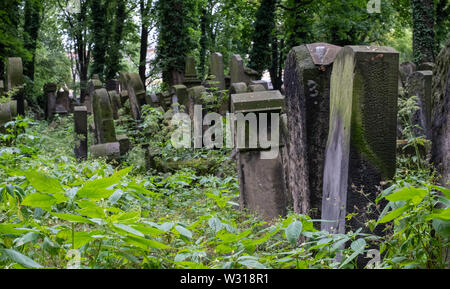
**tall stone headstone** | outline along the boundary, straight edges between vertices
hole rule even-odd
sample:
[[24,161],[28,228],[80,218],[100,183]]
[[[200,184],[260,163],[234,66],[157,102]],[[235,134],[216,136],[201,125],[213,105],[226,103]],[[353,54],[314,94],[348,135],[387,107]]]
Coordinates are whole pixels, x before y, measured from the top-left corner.
[[120,95],[114,90],[110,90],[112,91],[108,91],[108,93],[110,97],[111,104],[113,112],[113,116],[114,120],[118,120],[119,118],[119,109],[121,108],[121,104]]
[[[354,231],[370,219],[378,219],[378,215],[372,211],[367,210],[368,201],[374,201],[382,186],[382,182],[394,177],[396,169],[397,111],[399,59],[399,53],[389,47],[357,46],[346,46],[337,55],[333,65],[333,70],[331,78],[330,113],[330,125],[326,153],[324,176],[322,210],[322,220],[331,221],[322,223],[322,230],[334,233],[345,233],[348,225]],[[346,225],[346,218],[348,214],[357,214],[349,221]],[[374,233],[379,233],[380,226]]]
[[187,56],[185,62],[185,71],[184,80],[183,84],[188,88],[201,85],[201,80],[199,80],[197,74],[195,58],[192,56]]
[[[245,117],[243,123],[236,120],[232,126],[236,131],[235,145],[237,145],[237,168],[239,180],[241,208],[246,208],[259,214],[263,217],[268,220],[286,215],[289,204],[289,198],[286,192],[285,178],[283,169],[282,158],[279,152],[275,155],[271,157],[262,156],[267,152],[267,147],[264,149],[259,140],[256,146],[250,144],[250,135],[256,132],[258,136],[262,132],[276,139],[275,133],[272,136],[271,129],[272,122],[267,121],[268,126],[265,128],[270,131],[263,131],[264,126],[261,125],[261,114],[265,113],[269,115],[272,113],[279,115],[282,111],[284,107],[284,98],[279,91],[267,91],[263,92],[236,94],[232,95],[232,111],[237,119],[239,114]],[[245,134],[245,145],[242,141],[239,131]],[[279,149],[280,142],[276,141],[277,149]],[[245,118],[249,118],[248,126]]]
[[190,100],[187,87],[184,85],[174,85],[172,88],[172,93],[176,98],[179,104],[185,107],[185,112],[186,112],[190,114],[191,113],[191,109],[192,103]]
[[223,57],[221,53],[215,52],[217,53],[212,53],[210,57],[210,74],[215,76],[214,82],[217,82],[216,87],[220,90],[225,90],[226,88],[224,69]]
[[87,108],[84,106],[76,106],[74,109],[74,123],[75,127],[74,128],[76,140],[75,142],[76,144],[74,151],[75,153],[75,157],[79,160],[86,160],[88,155],[88,133],[87,112]]
[[420,128],[415,129],[416,136],[424,136],[429,139],[431,139],[432,130],[431,132],[432,97],[432,85],[433,71],[417,71],[410,75],[408,79],[407,89],[409,97],[416,96],[419,109],[413,117],[413,124],[418,125]]
[[8,74],[8,90],[12,90],[16,89],[17,91],[13,97],[17,102],[17,110],[19,115],[24,115],[25,113],[24,86],[23,70],[22,59],[18,57],[13,58],[8,58],[8,64],[7,68]]
[[93,97],[96,89],[100,89],[103,88],[103,84],[100,80],[97,74],[93,74],[95,75],[92,75],[91,80],[88,84],[88,92],[85,98],[85,101],[83,105],[87,107],[88,113],[91,114],[93,113]]
[[288,132],[287,149],[289,157],[287,162],[288,178],[288,189],[294,201],[294,209],[296,213],[310,215],[319,220],[322,203],[323,173],[327,138],[329,129],[330,95],[330,82],[334,58],[341,48],[327,43],[314,43],[293,48],[287,56],[284,78],[286,94],[286,109]]
[[241,56],[237,54],[233,54],[231,58],[230,65],[230,70],[231,84],[235,83],[246,82],[246,78],[244,68],[244,64],[243,60]]
[[57,85],[56,83],[46,83],[44,86],[44,92],[46,99],[46,105],[47,103],[46,109],[47,115],[47,119],[50,120],[52,119],[55,112],[56,101]]
[[0,132],[4,130],[3,125],[13,120],[17,115],[17,101],[14,100],[9,102],[4,103],[0,103]]
[[433,92],[432,127],[432,161],[436,167],[437,171],[440,176],[440,183],[450,189],[450,38],[437,58],[436,65],[434,72],[433,85],[432,94]]
[[129,88],[132,87],[137,101],[140,107],[141,106],[145,104],[146,104],[146,98],[145,100],[146,94],[146,90],[144,85],[138,73],[128,73],[128,81],[127,85],[128,85],[128,90],[130,90]]
[[113,117],[113,112],[110,100],[108,93],[105,88],[95,90],[93,100],[94,119],[95,125],[96,139],[96,143],[100,144],[116,142],[116,138],[115,127]]
[[56,100],[55,105],[55,113],[60,114],[66,114],[70,112],[70,104],[69,91],[66,89],[68,88],[63,88],[63,89],[57,92]]
[[0,96],[2,96],[5,90],[4,83],[4,81],[2,80],[0,80]]

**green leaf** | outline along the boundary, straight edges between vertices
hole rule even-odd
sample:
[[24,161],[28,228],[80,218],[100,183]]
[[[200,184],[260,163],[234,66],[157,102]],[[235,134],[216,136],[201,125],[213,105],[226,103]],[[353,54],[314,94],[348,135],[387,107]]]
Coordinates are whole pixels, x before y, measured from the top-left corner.
[[50,213],[54,216],[60,219],[72,222],[81,223],[86,223],[93,224],[95,223],[86,218],[81,216],[71,214],[57,213]]
[[249,259],[250,260],[241,260],[237,262],[242,265],[248,267],[246,268],[262,269],[266,269],[266,267],[259,262],[258,261]]
[[35,171],[23,171],[19,173],[24,176],[25,176],[32,186],[38,191],[42,193],[54,194],[63,193],[64,193],[64,189],[63,188],[57,179],[50,177],[47,175],[43,173]]
[[142,237],[134,236],[129,236],[125,238],[125,242],[136,246],[145,250],[149,248],[161,249],[163,250],[167,249],[171,249],[173,248],[165,244],[152,240],[147,239]]
[[286,232],[286,237],[289,242],[294,246],[295,246],[299,238],[303,228],[303,226],[301,222],[297,220],[296,220],[293,222],[287,227]]
[[57,199],[52,196],[47,194],[38,193],[34,193],[29,195],[23,200],[21,204],[25,206],[42,208],[43,209],[47,209],[51,207],[53,205],[57,203]]
[[109,177],[94,180],[88,182],[77,192],[77,196],[81,198],[88,198],[94,200],[99,200],[109,198],[115,191],[107,189],[117,184],[121,179],[131,171],[132,167],[130,167],[115,173],[115,174]]
[[74,210],[76,211],[81,215],[87,217],[95,219],[97,218],[100,219],[105,219],[105,214],[103,209],[99,207],[86,207],[86,208]]
[[450,221],[450,208],[448,208],[444,210],[435,210],[436,213],[426,216],[425,220],[438,219],[446,221]]
[[401,189],[390,195],[386,197],[387,200],[393,202],[403,201],[407,201],[412,200],[415,205],[419,204],[424,199],[428,192],[427,190],[423,189],[419,189],[412,187],[405,187]]
[[181,226],[177,226],[176,225],[175,230],[178,232],[182,235],[190,239],[192,238],[192,232],[185,228]]
[[140,232],[127,225],[121,224],[114,224],[112,225],[120,230],[118,231],[122,231],[126,232],[127,235],[131,234],[134,235],[141,237],[145,237],[143,236],[145,235]]
[[409,209],[409,206],[404,206],[400,208],[392,211],[380,220],[379,219],[378,223],[381,224],[387,223],[399,217],[400,216]]
[[438,219],[434,219],[436,220],[433,220],[433,228],[435,229],[436,233],[445,238],[446,238],[450,237],[450,221],[446,221]]
[[27,268],[32,268],[36,269],[43,268],[43,266],[37,263],[30,258],[14,250],[10,249],[2,249],[2,250],[10,259],[19,264]]

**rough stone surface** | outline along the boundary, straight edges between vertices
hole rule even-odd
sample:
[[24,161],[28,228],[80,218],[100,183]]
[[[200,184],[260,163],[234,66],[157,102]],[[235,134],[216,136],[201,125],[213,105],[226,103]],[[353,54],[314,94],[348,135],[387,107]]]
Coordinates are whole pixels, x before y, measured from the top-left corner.
[[125,135],[118,135],[117,138],[117,142],[119,142],[120,146],[120,152],[121,156],[123,156],[127,154],[130,151],[131,147],[131,142],[127,136]]
[[431,100],[432,92],[432,81],[433,75],[432,71],[417,71],[412,74],[408,79],[407,91],[409,97],[413,96],[417,96],[417,104],[419,109],[413,117],[413,124],[417,125],[421,127],[421,129],[415,129],[416,136],[424,136],[430,139],[432,133],[431,129],[432,99]]
[[121,107],[121,102],[119,94],[114,90],[110,91],[108,91],[108,95],[109,94],[113,112],[113,116],[114,120],[118,120],[119,118],[119,110]]
[[[394,49],[387,47],[347,46],[341,50],[335,60],[331,79],[330,112],[330,126],[326,152],[322,209],[322,220],[336,221],[322,223],[322,230],[334,233],[344,233],[348,227],[354,231],[369,219],[378,219],[378,214],[368,212],[366,207],[369,201],[374,201],[382,186],[381,182],[390,179],[395,175],[396,169],[397,111],[399,54]],[[347,214],[358,214],[349,221],[346,225],[346,218]],[[374,232],[380,235],[381,225]],[[365,196],[360,193],[363,189]]]
[[268,90],[262,85],[260,84],[256,84],[254,85],[249,85],[248,88],[248,92],[255,92],[264,91]]
[[2,80],[0,80],[0,96],[2,96],[5,90],[4,83],[4,81]]
[[75,157],[79,160],[83,160],[87,159],[88,153],[88,136],[87,113],[87,108],[84,106],[76,106],[74,109],[74,128],[76,140],[75,142],[76,144],[74,151],[75,153]]
[[172,88],[172,95],[173,93],[176,97],[179,104],[185,107],[185,111],[189,113],[190,115],[190,111],[191,103],[188,93],[188,90],[186,86],[184,85],[174,85]]
[[17,116],[17,102],[15,101],[11,101],[9,102],[0,104],[0,129],[2,129],[3,125],[8,122],[13,120],[13,118]]
[[224,69],[223,57],[221,53],[215,52],[217,53],[212,53],[210,57],[210,74],[215,76],[214,82],[218,83],[214,86],[216,87],[220,90],[225,90],[226,88]]
[[201,80],[199,80],[197,74],[195,58],[192,56],[187,56],[185,62],[185,71],[184,80],[183,84],[187,87],[190,88],[195,86],[199,86],[201,84]]
[[120,146],[119,142],[116,142],[112,143],[107,143],[96,145],[91,146],[90,149],[91,157],[94,158],[105,158],[109,160],[120,160]]
[[129,73],[127,74],[128,78],[127,84],[128,90],[128,91],[132,90],[129,88],[133,88],[134,93],[136,97],[136,99],[140,107],[146,103],[145,97],[146,95],[146,90],[144,85],[138,73]]
[[96,141],[98,144],[111,143],[116,142],[115,126],[114,124],[112,107],[108,93],[105,89],[97,89],[94,94],[93,103],[94,117],[96,136]]
[[265,90],[269,90],[269,83],[267,81],[263,80],[254,80],[250,82],[250,85],[260,85],[264,86]]
[[[280,151],[275,159],[263,159],[261,155],[263,151],[261,148],[253,149],[237,149],[237,167],[240,190],[240,198],[241,208],[246,208],[259,214],[265,219],[270,220],[286,214],[289,203],[289,197],[286,192],[285,174],[282,161],[283,157]],[[284,98],[279,91],[269,91],[265,92],[238,94],[232,95],[232,113],[243,113],[252,112],[259,113],[276,112],[280,113],[284,104]]]
[[407,61],[409,62],[404,62],[401,64],[400,65],[400,77],[403,85],[405,86],[410,75],[412,75],[417,69],[416,70],[416,66],[413,62]]
[[433,92],[433,105],[432,138],[433,142],[432,149],[432,161],[436,167],[441,178],[440,179],[441,184],[450,188],[450,38],[437,58],[436,65],[434,72],[433,85],[432,94]]
[[230,69],[231,84],[235,83],[246,82],[246,78],[244,68],[244,64],[242,59],[240,55],[236,54],[235,54],[231,56]]
[[434,70],[436,65],[434,64],[436,63],[428,62],[423,62],[425,63],[421,63],[417,68],[417,71],[432,71]]
[[[330,84],[333,59],[328,54],[337,55],[334,53],[342,48],[327,44],[320,45],[309,47],[305,45],[294,47],[290,52],[287,58],[284,77],[286,100],[287,123],[289,134],[287,141],[287,148],[289,159],[287,164],[288,170],[288,189],[294,201],[294,209],[296,213],[310,215],[320,220],[320,215],[322,203],[323,174],[326,144],[329,127],[329,110]],[[317,47],[321,47],[315,61],[310,51],[316,51]],[[329,65],[317,64],[316,63],[329,63]]]
[[57,92],[57,93],[55,105],[54,112],[58,114],[66,114],[70,112],[70,104],[69,91],[66,89],[64,89]]
[[13,58],[8,58],[8,64],[7,68],[8,74],[8,90],[18,89],[14,96],[13,94],[13,99],[17,100],[17,110],[19,115],[25,115],[25,106],[24,93],[23,89],[24,83],[22,59],[18,57]]
[[52,119],[55,112],[56,100],[57,83],[46,83],[44,86],[44,94],[46,98],[46,110],[47,120],[51,120]]

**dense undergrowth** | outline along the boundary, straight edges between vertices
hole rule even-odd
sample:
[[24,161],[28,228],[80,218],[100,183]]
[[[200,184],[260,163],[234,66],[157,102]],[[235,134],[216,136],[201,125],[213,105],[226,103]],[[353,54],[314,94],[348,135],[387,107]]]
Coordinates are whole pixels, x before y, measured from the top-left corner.
[[[380,223],[386,224],[386,237],[364,234],[360,230],[346,234],[331,235],[317,230],[321,221],[291,213],[285,218],[267,223],[257,216],[238,209],[239,190],[233,161],[229,159],[227,150],[203,151],[174,151],[167,139],[169,117],[154,109],[147,108],[143,122],[138,126],[123,118],[117,123],[118,131],[127,131],[135,146],[120,165],[100,160],[76,161],[73,156],[73,121],[71,117],[58,118],[49,126],[47,122],[19,119],[7,124],[7,131],[1,135],[0,158],[0,268],[296,268],[357,268],[363,259],[369,268],[444,268],[450,232],[449,209],[441,209],[449,205],[450,190],[434,185],[430,169],[420,158],[400,157],[398,174],[391,187],[379,195],[379,200],[386,198],[389,203],[378,220],[369,221],[366,225],[372,229]],[[146,168],[144,146],[157,147],[160,164],[192,159],[206,160],[206,166],[186,162],[175,170],[162,165],[162,169]]]

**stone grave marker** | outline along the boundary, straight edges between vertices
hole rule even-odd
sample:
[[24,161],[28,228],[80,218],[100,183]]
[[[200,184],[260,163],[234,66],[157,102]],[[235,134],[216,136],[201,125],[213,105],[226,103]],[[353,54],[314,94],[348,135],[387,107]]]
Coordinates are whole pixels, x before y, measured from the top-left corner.
[[267,81],[263,80],[252,80],[250,83],[250,85],[260,85],[264,86],[265,90],[269,90],[269,83]]
[[120,146],[120,155],[123,156],[127,154],[130,151],[131,147],[131,142],[127,136],[125,135],[118,135],[117,138],[117,142],[119,142]]
[[218,88],[220,90],[225,90],[226,88],[224,69],[223,57],[221,53],[215,52],[217,53],[212,53],[210,56],[210,74],[214,76],[215,76],[214,82],[218,82],[214,86]]
[[408,61],[400,64],[400,76],[403,86],[406,86],[409,76],[413,74],[417,69],[416,70],[416,65],[412,62]]
[[334,58],[341,48],[327,43],[315,43],[294,47],[287,56],[284,79],[286,94],[286,110],[288,131],[287,148],[289,158],[286,165],[288,169],[288,189],[294,201],[294,209],[296,213],[309,215],[319,220],[322,203],[322,193],[325,152],[329,126],[329,106],[331,73]]
[[108,93],[105,88],[95,90],[93,100],[94,119],[96,136],[96,143],[98,144],[111,143],[116,142],[115,126],[114,124],[112,107]]
[[108,95],[109,94],[113,112],[113,116],[114,120],[118,120],[119,118],[119,111],[121,107],[121,103],[120,96],[115,90],[110,90],[112,91],[108,91]]
[[[373,211],[367,211],[367,203],[374,200],[383,187],[382,182],[394,177],[396,170],[397,113],[399,53],[390,47],[358,46],[346,46],[337,55],[333,65],[333,70],[331,78],[330,110],[330,126],[326,152],[323,187],[322,214],[322,220],[332,221],[321,223],[322,230],[334,233],[345,233],[349,227],[353,232],[369,219],[378,219],[378,215]],[[347,214],[357,214],[350,221],[346,222]],[[382,226],[378,226],[374,232],[381,235]],[[365,195],[361,194],[361,189]]]
[[433,71],[436,65],[434,64],[436,63],[429,62],[425,62],[418,65],[417,70],[418,71]]
[[416,136],[424,136],[429,139],[431,139],[431,133],[432,135],[431,127],[432,93],[432,85],[433,71],[416,71],[408,77],[408,82],[407,89],[409,97],[413,96],[417,96],[417,102],[419,109],[413,116],[413,124],[417,125],[421,127],[421,129],[414,129]]
[[9,102],[3,103],[0,104],[0,132],[4,132],[4,128],[3,125],[13,120],[17,115],[17,101],[14,100]]
[[79,160],[86,160],[88,155],[88,133],[87,112],[87,108],[84,106],[76,106],[74,109],[74,122],[75,128],[74,128],[76,140],[75,142],[76,144],[74,151],[75,153],[75,157]]
[[68,88],[63,88],[63,89],[57,92],[57,94],[55,104],[54,112],[61,115],[66,114],[70,112],[70,104],[69,91],[66,89]]
[[18,57],[8,58],[7,73],[8,71],[8,90],[17,90],[14,96],[13,94],[13,99],[17,100],[17,109],[18,115],[25,115],[25,110],[24,89],[23,91],[24,85],[22,59]]
[[230,65],[230,72],[231,84],[236,83],[246,82],[246,78],[244,69],[244,65],[243,60],[241,56],[237,54],[233,54],[231,58]]
[[186,112],[190,114],[191,111],[190,111],[192,104],[189,97],[187,87],[184,85],[174,85],[172,88],[172,93],[176,99],[176,100],[179,104],[180,105],[184,106]]
[[[263,217],[268,220],[285,215],[289,204],[289,198],[286,192],[286,187],[281,154],[271,157],[265,157],[264,154],[267,153],[267,146],[265,150],[259,140],[256,145],[252,145],[249,139],[250,135],[257,132],[259,127],[259,133],[263,132],[276,139],[276,134],[262,130],[260,120],[261,113],[265,113],[269,114],[274,113],[277,115],[282,112],[284,105],[284,98],[279,91],[266,91],[262,92],[237,94],[232,94],[232,112],[235,113],[236,120],[232,126],[236,132],[235,145],[237,145],[237,168],[239,180],[241,208],[245,208],[258,213]],[[244,124],[238,120],[240,112],[244,118]],[[268,127],[273,126],[272,117]],[[277,143],[277,149],[279,149],[279,142],[275,140]],[[246,117],[251,121],[245,121]],[[255,116],[252,122],[252,116]]]
[[104,157],[105,158],[110,161],[116,160],[114,161],[119,161],[121,156],[120,151],[120,143],[118,142],[113,142],[111,143],[106,143],[95,145],[94,145],[90,147],[91,157],[96,158]]
[[267,90],[263,85],[259,84],[252,84],[254,85],[249,85],[248,88],[248,92],[254,92],[265,91]]
[[0,80],[0,96],[2,96],[5,90],[4,83],[4,81],[2,80]]
[[432,91],[433,95],[432,124],[432,139],[433,143],[432,148],[432,162],[435,166],[440,177],[440,183],[450,189],[450,38],[437,58],[436,65],[434,72],[433,85]]
[[57,84],[55,83],[46,83],[43,88],[47,106],[46,107],[47,116],[47,120],[51,120],[52,119],[55,112],[56,100]]
[[199,80],[197,74],[195,58],[192,56],[187,56],[185,62],[185,71],[184,80],[183,84],[188,88],[201,85],[201,80]]

